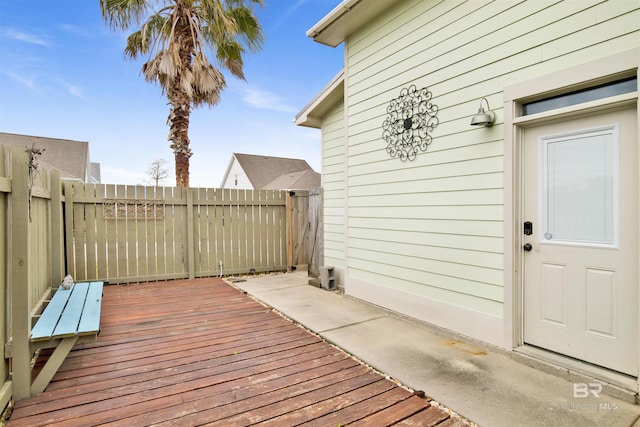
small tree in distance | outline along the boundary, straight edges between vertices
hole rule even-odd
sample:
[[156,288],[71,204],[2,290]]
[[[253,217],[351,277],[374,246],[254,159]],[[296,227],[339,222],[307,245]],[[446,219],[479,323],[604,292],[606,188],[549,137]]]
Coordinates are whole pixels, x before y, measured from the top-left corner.
[[164,159],[155,159],[150,165],[146,172],[148,179],[144,180],[158,187],[160,183],[164,181],[168,177],[170,172],[167,166],[166,166],[168,162]]

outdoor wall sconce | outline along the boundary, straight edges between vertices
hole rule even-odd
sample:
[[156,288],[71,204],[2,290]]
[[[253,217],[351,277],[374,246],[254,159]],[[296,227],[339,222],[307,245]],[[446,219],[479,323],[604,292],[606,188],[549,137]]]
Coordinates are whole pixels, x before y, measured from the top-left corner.
[[[480,106],[476,115],[472,116],[471,125],[476,126],[491,127],[495,123],[496,117],[495,113],[490,109],[487,99],[483,97],[480,102]],[[482,100],[484,100],[487,106],[487,112],[482,106]]]

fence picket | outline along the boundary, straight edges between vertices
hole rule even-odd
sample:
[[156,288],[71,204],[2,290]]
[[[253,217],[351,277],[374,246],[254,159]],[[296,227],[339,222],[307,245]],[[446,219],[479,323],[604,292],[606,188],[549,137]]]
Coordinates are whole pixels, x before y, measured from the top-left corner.
[[[74,249],[76,262],[75,279],[78,281],[86,280],[87,276],[86,268],[87,264],[86,253],[86,224],[84,208],[84,203],[76,203],[73,205],[74,237]],[[73,183],[73,192],[75,200],[80,200],[84,199],[84,184],[76,182],[77,183]]]
[[[129,217],[130,213],[135,219],[135,213],[137,209],[135,202],[133,203],[133,208],[129,207],[126,218],[123,221],[125,230],[126,248],[126,262],[127,276],[131,278],[138,277],[137,264],[137,256],[138,258],[137,249],[137,221]],[[125,186],[125,198],[131,200],[136,200],[136,186]]]
[[245,204],[246,214],[246,246],[247,268],[251,271],[252,267],[255,271],[257,264],[255,256],[254,236],[255,220],[256,196],[255,192],[250,191],[246,191],[245,196],[247,199],[252,198]]
[[75,267],[74,244],[73,217],[73,190],[71,182],[65,182],[63,187],[64,191],[65,206],[64,215],[64,219],[65,227],[64,231],[65,235],[65,250],[67,262],[67,269],[66,273],[75,276]]
[[[119,268],[118,255],[118,243],[117,239],[118,233],[118,222],[117,217],[107,219],[106,216],[102,218],[106,223],[106,236],[105,234],[107,249],[107,269],[109,278],[115,278],[119,277],[119,273],[118,266]],[[106,197],[112,200],[116,200],[116,189],[115,185],[110,185],[106,187]]]
[[264,267],[270,265],[270,260],[268,255],[270,247],[268,238],[269,238],[268,228],[269,224],[268,220],[269,212],[268,202],[269,202],[268,194],[267,190],[260,190],[259,194],[261,202],[260,207],[260,231],[261,263]]
[[202,271],[201,274],[206,273],[210,275],[215,275],[219,273],[218,261],[220,254],[216,235],[217,231],[217,212],[216,208],[218,195],[216,189],[206,189],[205,193],[207,202],[206,210],[207,214],[206,221],[207,231],[205,236],[208,255],[208,267],[206,271]]
[[148,196],[147,192],[152,193],[152,187],[136,187],[136,199],[140,201],[140,205],[136,207],[136,229],[137,237],[136,241],[137,265],[137,276],[142,277],[149,277],[152,275],[149,270],[149,247],[147,227],[151,225],[147,222],[150,221],[149,216],[153,214],[153,199]]
[[238,263],[237,268],[246,271],[250,268],[247,256],[247,234],[246,230],[248,219],[247,221],[246,195],[246,191],[243,189],[238,190],[238,224],[237,222],[238,230],[238,248],[237,255]]
[[166,212],[168,207],[165,194],[166,189],[163,187],[158,187],[154,189],[154,193],[157,199],[162,201],[162,218],[156,219],[153,224],[155,228],[152,232],[154,239],[155,256],[156,264],[154,276],[159,277],[166,276],[167,272],[166,267],[166,242],[165,238],[166,220]]
[[187,255],[185,244],[186,238],[185,234],[186,224],[186,189],[180,188],[174,188],[174,196],[175,196],[173,229],[174,241],[174,251],[173,268],[176,275],[182,274],[186,271]]
[[194,190],[193,204],[194,202],[193,215],[194,229],[195,237],[194,241],[196,246],[195,253],[194,267],[196,271],[202,271],[208,269],[208,249],[206,244],[207,228],[206,219],[207,221],[206,189],[201,189]]
[[[96,206],[95,202],[90,202],[88,203],[83,203],[85,223],[86,228],[85,232],[86,270],[85,280],[90,277],[96,277],[98,273],[97,270],[98,263],[97,258],[97,244],[96,239],[97,235],[96,230]],[[83,185],[84,197],[86,198],[95,200],[96,186],[87,184]]]
[[215,252],[216,254],[215,263],[219,273],[222,274],[225,260],[224,259],[224,218],[223,195],[223,189],[214,189],[215,196],[214,197],[215,202],[214,209],[214,234],[213,236],[215,244]]
[[[123,277],[130,277],[127,268],[128,264],[127,260],[126,219],[126,211],[121,218],[118,211],[116,213],[115,223],[116,227],[116,245],[117,255],[116,260],[117,262],[118,276]],[[116,199],[126,200],[126,190],[124,185],[116,185]],[[116,204],[116,209],[120,209],[120,206]]]
[[229,273],[232,269],[231,235],[232,211],[230,203],[231,194],[231,190],[227,189],[222,189],[222,202],[221,218],[222,222],[221,227],[222,239],[223,243],[222,248],[222,253],[221,257],[223,262],[223,269],[225,273]]
[[94,240],[96,245],[97,267],[96,279],[103,280],[109,276],[108,267],[108,254],[107,231],[104,209],[105,188],[105,184],[97,184],[94,191],[95,199],[95,204],[91,205],[95,207],[95,229],[96,235]]

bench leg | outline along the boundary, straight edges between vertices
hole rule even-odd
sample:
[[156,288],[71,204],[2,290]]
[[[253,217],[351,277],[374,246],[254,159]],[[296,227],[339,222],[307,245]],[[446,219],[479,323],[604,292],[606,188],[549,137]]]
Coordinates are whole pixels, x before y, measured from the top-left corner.
[[31,387],[31,395],[33,396],[42,392],[43,392],[71,350],[78,340],[77,334],[76,336],[65,338],[61,341],[54,351],[50,356],[45,365],[34,381]]

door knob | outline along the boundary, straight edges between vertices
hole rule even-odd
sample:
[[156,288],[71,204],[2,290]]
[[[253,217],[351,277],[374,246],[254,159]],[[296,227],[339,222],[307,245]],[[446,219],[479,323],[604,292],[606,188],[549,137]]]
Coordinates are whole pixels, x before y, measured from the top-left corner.
[[523,245],[523,250],[528,252],[532,250],[532,245],[529,243],[527,243]]

